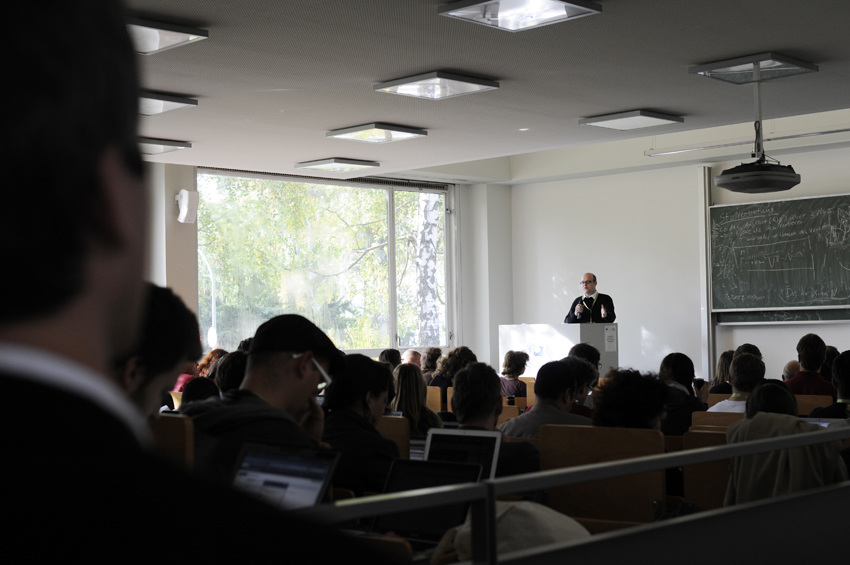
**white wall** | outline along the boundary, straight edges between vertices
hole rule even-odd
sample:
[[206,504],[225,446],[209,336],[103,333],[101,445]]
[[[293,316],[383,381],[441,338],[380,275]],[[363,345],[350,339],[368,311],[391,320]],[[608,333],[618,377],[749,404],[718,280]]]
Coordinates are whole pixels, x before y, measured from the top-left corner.
[[[719,326],[716,333],[718,353],[726,349],[733,349],[742,343],[748,342],[757,345],[763,353],[768,377],[779,378],[783,367],[789,360],[796,359],[796,342],[807,333],[815,333],[821,336],[828,345],[833,345],[841,351],[850,349],[850,323],[834,324],[811,324],[766,326]],[[712,199],[714,204],[725,204],[774,200],[814,196],[850,193],[850,151],[846,148],[781,156],[782,165],[792,165],[802,178],[801,184],[787,192],[759,195],[743,195],[716,188],[712,189]],[[729,162],[716,165],[712,171],[715,176],[724,169],[734,166],[739,162]]]
[[584,272],[597,274],[599,292],[612,295],[619,325],[620,364],[642,370],[657,370],[665,354],[676,351],[685,353],[700,367],[703,349],[700,330],[699,217],[702,188],[695,165],[661,170],[515,186],[512,191],[513,219],[513,322],[560,324],[574,299],[580,293],[579,282]]

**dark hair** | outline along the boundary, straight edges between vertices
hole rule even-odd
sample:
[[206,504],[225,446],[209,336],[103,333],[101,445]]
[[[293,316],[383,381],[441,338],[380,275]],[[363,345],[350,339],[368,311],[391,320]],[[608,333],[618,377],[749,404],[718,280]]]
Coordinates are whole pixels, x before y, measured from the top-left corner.
[[730,368],[731,384],[738,390],[742,392],[751,392],[764,380],[765,370],[765,366],[761,358],[751,354],[745,353],[735,357],[732,361]]
[[835,360],[838,357],[839,353],[838,349],[833,346],[828,345],[826,348],[825,358],[820,370],[820,373],[823,378],[828,381],[832,381],[832,367]]
[[215,382],[208,378],[204,377],[197,377],[192,379],[184,386],[181,401],[181,406],[191,402],[204,400],[208,398],[220,396],[220,392]]
[[605,377],[604,383],[594,395],[593,425],[603,427],[652,428],[655,419],[662,415],[666,408],[670,388],[651,374],[642,374],[636,370],[624,369],[612,369]]
[[562,396],[565,391],[571,390],[573,396],[588,382],[592,382],[596,376],[596,370],[586,360],[576,357],[568,357],[559,361],[548,362],[539,369],[534,384],[534,392],[537,397],[547,400],[555,400]]
[[245,375],[248,359],[248,355],[246,352],[237,350],[226,355],[219,360],[216,366],[215,371],[214,378],[217,385],[222,394],[240,387]]
[[503,361],[502,374],[508,378],[517,378],[524,373],[529,357],[528,353],[520,351],[515,351],[511,350],[506,353]]
[[92,1],[85,2],[48,1],[16,3],[4,36],[15,52],[4,59],[4,80],[14,87],[14,110],[4,114],[4,134],[10,141],[0,153],[0,171],[5,179],[37,178],[38,202],[38,222],[22,212],[32,206],[33,192],[28,190],[6,190],[0,213],[0,254],[4,265],[16,275],[0,277],[0,322],[4,323],[40,317],[58,310],[82,292],[85,261],[92,241],[111,241],[98,171],[106,149],[114,148],[132,176],[142,177],[142,162],[137,143],[138,91],[135,54],[128,34],[122,5],[118,1]]
[[670,353],[662,360],[659,371],[659,377],[663,382],[673,381],[685,386],[693,396],[692,385],[695,376],[695,369],[692,360],[686,355],[682,353]]
[[571,348],[568,353],[568,357],[576,357],[584,359],[594,367],[598,367],[601,357],[599,350],[589,343],[578,343]]
[[756,413],[761,412],[784,414],[798,416],[797,404],[795,396],[784,382],[773,380],[765,380],[751,393],[746,402],[746,418],[750,419],[754,417]]
[[430,370],[432,371],[436,369],[437,363],[441,356],[442,356],[442,352],[441,348],[435,347],[431,347],[426,349],[422,363],[422,370],[425,371]]
[[392,370],[396,367],[401,364],[401,353],[396,349],[386,349],[380,352],[379,359],[380,362],[390,363]]
[[467,346],[461,346],[452,350],[443,358],[440,361],[436,372],[441,375],[445,376],[452,379],[456,373],[471,363],[475,363],[478,361],[476,356]]
[[720,356],[717,365],[716,374],[713,383],[715,385],[720,385],[730,380],[730,367],[734,354],[734,350],[726,350]]
[[384,365],[360,354],[350,354],[345,357],[345,368],[342,373],[334,376],[332,384],[325,389],[323,408],[330,410],[350,408],[360,402],[365,404],[367,392],[376,397],[384,392],[388,392],[388,403],[392,401],[395,396],[395,391],[392,372]]
[[799,341],[796,348],[802,368],[808,371],[819,371],[824,362],[826,351],[826,346],[824,342],[818,335],[810,333],[802,337]]
[[838,391],[840,398],[846,398],[850,397],[850,350],[840,353],[834,361],[832,367],[832,373],[833,381]]
[[197,376],[204,376],[211,377],[210,373],[214,364],[221,358],[229,353],[223,349],[214,349],[209,352],[197,366]]
[[454,375],[452,405],[455,413],[460,423],[478,420],[491,414],[501,402],[501,381],[495,369],[484,363],[472,362]]
[[199,324],[196,317],[185,305],[182,300],[169,289],[146,283],[147,291],[147,301],[143,316],[144,321],[142,327],[141,340],[137,349],[118,361],[118,366],[123,367],[131,357],[138,356],[143,378],[142,387],[158,375],[182,362],[196,360],[202,353]]
[[244,339],[237,345],[237,350],[247,353],[250,351],[250,347],[253,340],[253,336],[248,338]]
[[744,343],[734,350],[733,358],[741,354],[746,353],[752,354],[761,359],[763,357],[758,347],[752,344]]

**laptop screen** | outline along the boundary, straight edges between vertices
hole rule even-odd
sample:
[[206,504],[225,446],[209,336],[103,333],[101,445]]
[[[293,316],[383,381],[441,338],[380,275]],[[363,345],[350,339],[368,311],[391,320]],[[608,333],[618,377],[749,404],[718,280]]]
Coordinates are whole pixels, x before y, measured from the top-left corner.
[[451,430],[434,428],[429,430],[426,442],[425,459],[429,461],[442,461],[462,463],[476,463],[481,465],[483,469],[482,478],[487,479],[495,478],[498,456],[501,445],[502,434],[498,431],[471,430],[461,429]]
[[[446,531],[465,522],[470,503],[456,503],[447,505],[375,517],[372,526],[373,531],[383,533],[391,531],[405,539],[438,542]],[[384,488],[384,494],[427,488],[474,482],[478,481],[481,474],[481,465],[395,459],[393,463]]]
[[322,501],[339,457],[338,453],[327,450],[295,449],[286,447],[255,444],[245,444],[238,460],[233,483],[234,487],[262,499],[271,504],[283,509],[292,509],[315,505]]

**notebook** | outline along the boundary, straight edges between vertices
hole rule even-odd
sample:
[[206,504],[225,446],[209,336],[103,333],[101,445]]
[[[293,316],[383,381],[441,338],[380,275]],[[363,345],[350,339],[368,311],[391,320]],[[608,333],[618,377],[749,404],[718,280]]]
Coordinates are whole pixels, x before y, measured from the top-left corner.
[[[436,545],[447,530],[461,524],[465,521],[470,504],[464,502],[375,517],[372,523],[372,532],[385,533],[391,531],[410,542],[415,549]],[[482,470],[480,465],[464,463],[451,463],[435,461],[416,461],[396,459],[393,463],[383,490],[384,494],[465,483],[474,483],[479,480]]]
[[465,429],[441,429],[431,428],[426,439],[425,461],[443,461],[461,463],[477,463],[483,467],[482,478],[487,479],[495,478],[497,464],[502,438],[502,433],[498,431],[472,430]]
[[235,488],[253,495],[273,505],[283,509],[292,509],[316,505],[323,500],[329,486],[332,475],[340,456],[338,452],[322,449],[302,449],[282,446],[258,444],[245,444],[237,461],[233,482]]

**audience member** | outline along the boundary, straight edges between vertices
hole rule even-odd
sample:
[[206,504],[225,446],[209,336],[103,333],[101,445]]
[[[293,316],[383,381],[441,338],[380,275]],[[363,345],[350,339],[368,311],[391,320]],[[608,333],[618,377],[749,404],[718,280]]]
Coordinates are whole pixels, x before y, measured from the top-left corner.
[[403,416],[410,422],[410,437],[424,437],[429,429],[434,427],[438,428],[442,427],[442,419],[426,405],[427,389],[422,376],[421,370],[417,365],[410,363],[403,363],[397,367],[394,373],[397,389],[396,397],[391,404],[393,410],[402,412]]
[[504,397],[527,397],[527,387],[525,382],[519,380],[519,378],[525,371],[529,356],[526,352],[518,351],[508,351],[505,355],[502,368],[501,387],[501,395]]
[[730,398],[717,403],[707,411],[714,412],[732,412],[745,413],[748,398],[754,389],[764,381],[765,371],[765,365],[761,359],[752,354],[744,353],[734,358],[730,368],[733,392]]
[[839,351],[833,346],[826,345],[826,351],[825,358],[820,371],[822,378],[828,382],[833,382],[832,368],[835,360],[839,356]]
[[531,409],[518,417],[505,422],[498,428],[510,437],[539,438],[539,427],[548,424],[592,426],[592,420],[569,412],[573,405],[573,396],[579,384],[595,377],[595,370],[588,362],[576,357],[568,357],[562,360],[549,362],[543,365],[538,371],[534,386],[536,402]]
[[442,355],[442,351],[441,348],[435,347],[431,347],[426,349],[422,366],[423,375],[423,379],[427,386],[432,380],[437,367],[438,362]]
[[254,338],[250,337],[243,340],[238,344],[237,349],[239,351],[241,351],[247,354],[250,350],[251,343]]
[[397,349],[384,349],[379,355],[379,362],[388,363],[392,372],[395,368],[402,363],[401,354]]
[[477,362],[477,358],[473,352],[466,346],[460,346],[450,351],[445,358],[442,358],[439,363],[434,377],[431,381],[428,386],[439,386],[441,389],[441,404],[447,404],[447,388],[453,386],[453,380],[456,373],[471,363]]
[[721,354],[718,360],[715,377],[711,384],[713,385],[710,390],[710,394],[732,394],[730,378],[730,367],[734,354],[734,350],[727,350]]
[[787,363],[783,369],[781,377],[782,382],[787,381],[794,377],[795,374],[800,371],[801,367],[799,362],[795,360],[792,360]]
[[[8,463],[2,467],[3,509],[11,519],[4,529],[4,549],[10,558],[45,563],[80,559],[95,563],[118,562],[154,563],[163,559],[163,543],[178,536],[191,540],[207,539],[212,524],[228,524],[228,534],[243,544],[168,543],[168,559],[177,562],[230,562],[268,559],[286,545],[286,558],[294,562],[315,561],[317,544],[324,544],[322,560],[378,563],[383,558],[333,530],[294,519],[245,495],[203,483],[150,454],[151,437],[143,414],[124,393],[115,370],[116,359],[125,359],[135,350],[143,311],[147,195],[137,137],[139,95],[134,51],[121,2],[108,0],[43,0],[3,4],[3,20],[8,22],[4,76],[16,104],[3,116],[3,129],[9,140],[0,156],[0,169],[5,179],[18,183],[28,179],[31,189],[6,189],[0,213],[0,258],[5,269],[0,296],[0,377],[3,392],[0,413],[3,451]],[[36,197],[38,222],[29,213]]]
[[213,378],[222,395],[230,391],[240,388],[245,376],[249,355],[245,352],[238,350],[229,353],[219,360],[216,366],[214,373]]
[[801,365],[801,370],[785,383],[794,394],[807,395],[828,395],[832,397],[834,402],[837,401],[837,391],[832,383],[825,381],[819,372],[824,362],[826,353],[826,346],[822,339],[815,334],[807,334],[800,339],[797,345],[798,359]]
[[205,400],[211,398],[217,399],[221,398],[220,392],[218,387],[214,381],[208,378],[197,378],[187,383],[182,394],[181,407],[185,406],[191,403]]
[[670,391],[667,401],[667,415],[661,425],[661,430],[665,435],[678,436],[684,435],[691,426],[693,412],[707,410],[707,402],[709,391],[708,385],[704,383],[697,392],[698,396],[694,394],[695,389],[694,385],[695,373],[693,362],[685,355],[681,353],[670,353],[662,361],[659,372],[659,379],[670,387]]
[[399,450],[394,442],[384,437],[374,428],[383,415],[388,402],[394,399],[393,375],[385,366],[359,354],[346,355],[345,370],[325,389],[325,397],[322,407],[327,412],[322,440],[341,452],[342,456],[333,477],[335,487],[350,489],[359,496],[366,492],[378,493],[382,491],[393,460],[399,457]]
[[328,382],[327,372],[336,375],[344,366],[344,357],[325,334],[309,320],[293,313],[269,319],[258,328],[251,345],[245,376],[240,389],[230,391],[221,399],[212,399],[180,407],[180,412],[193,419],[195,434],[195,467],[198,472],[216,481],[230,483],[230,475],[242,445],[248,440],[297,446],[315,447],[322,437],[324,422],[323,413],[314,396],[321,381]]
[[748,353],[754,355],[760,359],[764,358],[763,357],[758,347],[749,343],[745,343],[736,348],[732,358],[744,353]]
[[585,360],[598,370],[599,370],[599,366],[601,357],[601,353],[593,345],[581,342],[573,346],[568,353],[568,357],[577,357]]
[[407,349],[402,355],[401,360],[402,364],[412,364],[417,366],[421,368],[421,355],[418,350],[412,349]]
[[116,365],[116,374],[124,391],[139,407],[147,417],[158,413],[164,393],[171,389],[176,379],[185,365],[198,359],[201,354],[200,332],[196,317],[170,289],[147,284],[147,298],[140,342],[132,354],[123,356]]
[[[454,378],[454,393],[452,399],[452,406],[462,429],[496,430],[496,424],[502,409],[500,379],[495,370],[486,364],[474,362],[457,372]],[[496,472],[497,477],[535,472],[539,471],[539,450],[528,442],[507,442],[503,441],[499,453]]]
[[586,387],[582,387],[581,383],[577,383],[578,390],[571,412],[585,417],[592,418],[593,399],[592,394],[598,383],[599,379],[599,375],[601,354],[593,345],[586,343],[578,343],[572,347],[568,353],[568,357],[573,357],[585,360],[594,368],[594,377],[591,381],[586,383]]
[[[839,440],[736,458],[732,460],[730,479],[724,504],[728,506],[806,490],[845,481],[848,477],[847,468],[839,453],[842,447]],[[727,444],[753,441],[821,430],[820,426],[806,422],[797,417],[797,405],[794,395],[783,382],[767,380],[757,387],[747,401],[746,419],[730,425],[727,431]]]
[[837,401],[828,407],[815,408],[809,416],[817,418],[846,418],[850,417],[850,386],[850,351],[845,351],[838,355],[835,359],[832,365],[832,380],[837,389]]
[[667,401],[672,389],[650,374],[643,375],[637,371],[628,369],[613,369],[605,376],[604,383],[597,392],[594,411],[593,425],[603,427],[617,427],[661,430],[662,420],[666,417]]
[[209,374],[214,365],[217,361],[228,353],[226,350],[220,348],[211,350],[198,365],[197,374],[200,377],[209,377]]

